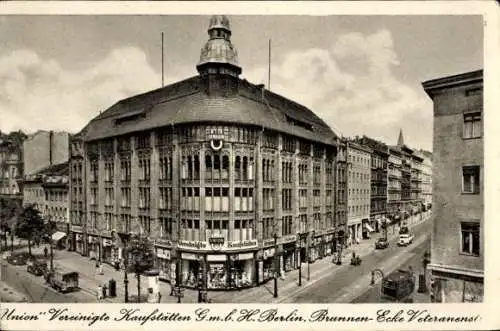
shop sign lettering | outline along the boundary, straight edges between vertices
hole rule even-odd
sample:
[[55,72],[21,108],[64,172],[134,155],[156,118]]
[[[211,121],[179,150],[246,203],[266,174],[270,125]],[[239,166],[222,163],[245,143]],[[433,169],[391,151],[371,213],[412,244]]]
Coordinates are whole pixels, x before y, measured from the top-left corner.
[[225,241],[225,238],[223,237],[212,237],[208,239],[210,240],[209,241],[210,245],[215,246],[223,246]]
[[178,245],[180,248],[195,249],[206,249],[207,247],[207,243],[202,241],[180,241],[179,240]]
[[227,247],[228,249],[232,249],[251,248],[255,248],[259,245],[258,244],[257,240],[245,240],[247,241],[229,242],[228,242]]

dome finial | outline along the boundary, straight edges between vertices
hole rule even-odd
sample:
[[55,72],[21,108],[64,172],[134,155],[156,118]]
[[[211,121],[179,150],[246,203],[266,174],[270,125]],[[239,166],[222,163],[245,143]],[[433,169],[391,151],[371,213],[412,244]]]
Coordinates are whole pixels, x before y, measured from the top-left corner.
[[210,18],[208,31],[209,39],[201,51],[200,60],[197,66],[199,73],[206,72],[208,68],[225,68],[225,73],[232,75],[237,76],[241,73],[241,69],[239,66],[237,52],[230,39],[231,33],[229,19],[224,15],[214,15]]
[[230,32],[230,26],[229,19],[224,15],[213,15],[210,19],[209,27],[209,31],[213,29],[224,29]]

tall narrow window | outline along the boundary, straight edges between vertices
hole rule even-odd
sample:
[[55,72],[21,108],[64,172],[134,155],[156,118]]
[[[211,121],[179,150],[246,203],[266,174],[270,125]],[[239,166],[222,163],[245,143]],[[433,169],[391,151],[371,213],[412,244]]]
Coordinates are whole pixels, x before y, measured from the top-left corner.
[[212,211],[212,188],[205,188],[205,210],[208,211]]
[[235,158],[234,169],[234,174],[235,180],[241,180],[241,158],[240,156],[236,156]]
[[205,158],[205,178],[208,179],[212,179],[212,156],[210,155],[206,155]]
[[229,157],[226,155],[225,154],[222,158],[222,162],[221,177],[222,180],[227,180],[229,175]]
[[478,194],[480,189],[479,183],[480,177],[480,170],[479,166],[464,166],[462,170],[463,174],[463,193]]
[[219,155],[215,155],[213,159],[213,172],[212,177],[215,181],[216,180],[220,179],[220,174],[221,166],[220,157]]
[[480,223],[465,222],[461,222],[461,247],[460,249],[461,253],[472,255],[479,256],[480,252]]

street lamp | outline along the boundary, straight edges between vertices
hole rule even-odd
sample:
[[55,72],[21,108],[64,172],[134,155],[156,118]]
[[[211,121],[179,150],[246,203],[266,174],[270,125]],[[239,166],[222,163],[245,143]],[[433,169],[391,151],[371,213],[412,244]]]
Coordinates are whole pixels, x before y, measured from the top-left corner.
[[[310,263],[311,257],[309,249],[310,249],[309,245],[308,243],[307,256],[308,263],[307,266],[307,280],[310,281]],[[315,231],[314,230],[308,233],[311,235],[309,236],[310,240],[310,241],[314,239],[314,235]]]
[[48,221],[50,241],[50,269],[52,273],[54,270],[54,266],[53,259],[54,261],[53,246],[53,237],[54,223],[50,214],[48,217]]
[[204,284],[203,280],[204,270],[204,260],[203,255],[199,254],[198,257],[199,264],[198,265],[198,303],[204,302],[203,301],[203,290]]
[[388,232],[387,225],[388,227],[387,220],[387,219],[384,215],[383,218],[383,223],[384,237],[386,241],[388,237],[387,230]]
[[180,285],[181,279],[181,275],[180,271],[181,265],[181,253],[179,249],[176,250],[177,255],[176,266],[176,287],[177,303],[181,303],[181,283]]
[[275,266],[274,271],[274,290],[273,297],[277,298],[278,296],[278,271],[279,266],[278,265],[278,260],[277,249],[278,251],[277,240],[278,236],[276,232],[275,232],[273,236],[274,238],[274,262]]
[[345,240],[340,240],[340,237],[337,233],[338,238],[338,242],[337,247],[338,247],[337,258],[336,264],[339,265],[343,264],[342,263],[342,255],[343,241]]
[[299,275],[298,286],[302,286],[302,260],[300,257],[301,250],[303,237],[303,234],[300,233],[298,234],[299,238],[299,251],[298,258],[300,262],[299,263]]
[[128,242],[126,242],[125,245],[125,249],[123,250],[124,266],[124,288],[125,286],[124,299],[125,303],[129,303],[128,294],[128,253],[129,255],[128,248]]

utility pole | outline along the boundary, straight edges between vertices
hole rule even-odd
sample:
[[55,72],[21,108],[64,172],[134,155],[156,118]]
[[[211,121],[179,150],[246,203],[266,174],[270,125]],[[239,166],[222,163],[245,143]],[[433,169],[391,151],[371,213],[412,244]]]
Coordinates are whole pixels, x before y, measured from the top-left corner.
[[299,265],[299,277],[298,286],[302,286],[302,259],[300,257],[301,248],[302,238],[302,234],[299,233],[298,235],[299,237],[299,250],[298,259],[300,260]]
[[162,87],[164,87],[164,34],[162,31],[161,36],[161,63]]
[[268,63],[268,90],[270,90],[271,86],[270,84],[271,80],[271,39],[269,39],[269,43],[268,50],[269,48]]
[[124,258],[124,287],[125,285],[124,294],[124,299],[125,303],[129,303],[128,296],[128,252],[128,239],[125,243]]
[[53,226],[54,224],[52,220],[52,216],[49,216],[49,226],[50,232],[49,230],[50,240],[50,269],[52,273],[54,270],[54,266],[53,261],[54,257],[53,250]]

